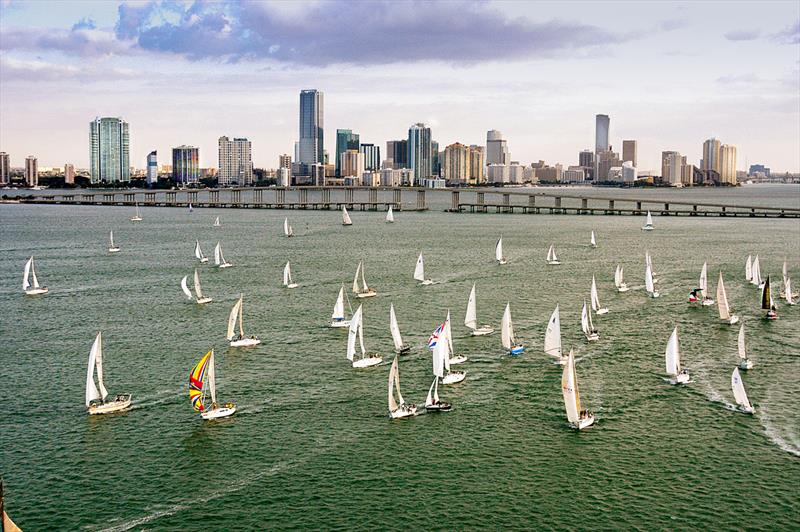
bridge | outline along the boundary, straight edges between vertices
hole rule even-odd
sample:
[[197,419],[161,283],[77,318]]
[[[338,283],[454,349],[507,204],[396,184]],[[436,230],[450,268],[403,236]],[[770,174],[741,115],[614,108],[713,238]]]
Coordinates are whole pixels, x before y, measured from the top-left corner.
[[41,204],[141,206],[216,208],[291,209],[336,210],[346,207],[351,210],[375,211],[393,209],[399,211],[424,211],[429,209],[429,197],[446,212],[457,213],[558,214],[587,215],[641,215],[649,211],[656,215],[671,216],[708,216],[800,218],[800,207],[769,207],[734,203],[730,204],[629,197],[624,195],[616,197],[598,197],[573,191],[537,188],[517,189],[474,189],[470,188],[431,189],[416,187],[259,187],[212,189],[94,191],[18,197],[17,202],[29,204]]

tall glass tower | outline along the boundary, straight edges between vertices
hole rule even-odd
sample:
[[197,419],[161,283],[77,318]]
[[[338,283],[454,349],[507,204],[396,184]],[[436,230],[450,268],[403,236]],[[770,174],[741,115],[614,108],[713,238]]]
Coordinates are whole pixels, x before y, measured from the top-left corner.
[[337,129],[336,134],[335,172],[337,176],[341,175],[341,154],[348,150],[354,150],[358,151],[360,148],[360,138],[358,133],[354,133],[349,129]]
[[126,181],[130,181],[129,144],[129,124],[120,118],[102,117],[90,122],[90,170],[92,183]]
[[407,150],[407,167],[414,171],[414,180],[416,184],[423,185],[423,180],[431,177],[433,169],[431,135],[431,129],[423,123],[418,123],[411,126],[408,131]]
[[596,117],[596,144],[595,153],[598,153],[610,150],[609,138],[610,130],[610,119],[608,115],[598,114]]
[[324,159],[323,151],[324,147],[323,122],[323,93],[315,89],[301,90],[300,97],[299,130],[298,162],[309,164],[324,164]]

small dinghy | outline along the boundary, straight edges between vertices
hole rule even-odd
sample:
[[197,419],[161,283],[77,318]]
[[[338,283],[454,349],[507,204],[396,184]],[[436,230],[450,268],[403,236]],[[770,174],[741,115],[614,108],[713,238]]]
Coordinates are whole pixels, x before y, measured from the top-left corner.
[[570,351],[562,373],[562,382],[561,384],[567,417],[571,427],[577,430],[581,430],[590,426],[594,423],[595,419],[594,414],[587,410],[582,410],[580,399],[573,350]]
[[516,356],[524,352],[524,347],[515,337],[513,329],[513,325],[510,308],[510,303],[507,303],[504,312],[501,323],[501,343],[509,355]]
[[215,265],[220,269],[232,267],[234,264],[227,262],[223,255],[221,245],[219,241],[215,247],[214,253]]
[[559,306],[557,305],[549,320],[545,335],[544,346],[544,352],[549,355],[555,357],[558,364],[564,365],[567,361],[567,356],[563,355],[562,348],[562,343],[560,331],[560,315]]
[[220,219],[218,215],[215,219],[214,224],[213,222],[213,227],[221,227]]
[[208,262],[208,258],[204,255],[201,249],[199,242],[199,240],[196,240],[195,252],[195,256],[200,262],[201,263],[206,263]]
[[[261,340],[256,336],[247,337],[244,332],[243,325],[243,294],[239,299],[232,309],[229,315],[226,339],[230,342],[230,347],[252,347],[260,344]],[[237,336],[234,332],[237,321],[239,326],[239,333]]]
[[385,219],[386,224],[387,223],[394,223],[394,219],[392,207],[390,204]]
[[[85,403],[87,410],[90,415],[107,414],[122,411],[130,407],[131,403],[131,394],[117,394],[112,401],[108,401],[108,393],[104,385],[103,376],[103,364],[102,333],[98,332],[90,351],[87,374],[86,385]],[[95,371],[97,375],[97,387],[94,380]]]
[[721,320],[726,323],[732,325],[739,321],[739,317],[732,314],[728,302],[725,288],[723,280],[722,272],[720,271],[716,294],[719,316]]
[[425,278],[424,269],[424,260],[422,254],[420,253],[417,260],[414,272],[413,278],[418,281],[419,281],[420,285],[429,285],[433,283],[432,279]]
[[331,318],[330,328],[344,328],[350,326],[350,320],[345,319],[344,302],[345,295],[344,292],[344,285],[341,285]]
[[[369,298],[377,295],[377,291],[373,288],[369,287],[365,279],[364,270],[364,262],[362,259],[358,265],[354,277],[352,289],[353,293],[359,298]],[[359,283],[359,275],[361,283]]]
[[669,381],[671,385],[682,384],[686,384],[690,382],[690,376],[687,370],[681,368],[681,360],[680,346],[677,325],[669,338],[665,354],[666,372],[669,377]]
[[293,229],[291,225],[290,225],[288,221],[288,217],[286,217],[284,223],[284,233],[286,237],[293,237],[294,235]]
[[601,338],[598,331],[593,324],[591,307],[587,307],[586,301],[584,299],[581,315],[581,324],[582,330],[587,340],[591,342],[593,341],[597,341]]
[[108,252],[111,253],[116,253],[120,252],[120,247],[115,244],[113,235],[113,231],[114,230],[110,231]]
[[[199,412],[203,420],[213,420],[228,417],[234,414],[237,409],[235,404],[229,403],[220,406],[217,402],[216,393],[215,360],[214,350],[212,349],[197,363],[190,373],[189,384],[189,397],[194,410]],[[206,401],[210,397],[211,405],[206,405]]]
[[645,225],[640,228],[644,231],[650,231],[654,230],[653,220],[650,211],[648,210],[647,212],[646,221]]
[[548,250],[546,261],[548,265],[559,265],[562,263],[558,259],[556,252],[552,243]]
[[410,351],[410,346],[404,343],[400,331],[393,304],[390,304],[390,330],[396,353],[401,355],[406,354]]
[[35,269],[34,257],[32,255],[25,264],[23,276],[23,290],[27,296],[40,295],[48,293],[49,289],[46,287],[40,286]]
[[614,278],[615,287],[617,288],[619,293],[627,292],[629,289],[627,285],[624,281],[624,269],[618,264],[615,271]]
[[591,287],[590,291],[591,307],[597,315],[603,315],[609,313],[609,309],[601,306],[599,301],[597,285],[596,284],[595,277],[593,274]]
[[496,244],[495,254],[495,258],[499,265],[504,265],[508,263],[508,261],[504,255],[503,252],[502,235],[498,240]]
[[141,217],[138,205],[136,202],[135,207],[135,212],[134,216],[129,220],[133,222],[138,222],[142,221],[142,217]]
[[745,342],[744,324],[741,324],[740,329],[738,335],[737,343],[739,362],[738,368],[742,370],[751,370],[754,366],[753,362],[747,357]]
[[464,322],[466,327],[471,328],[471,336],[482,336],[492,334],[495,330],[493,328],[485,325],[480,327],[478,325],[476,311],[476,287],[474,283],[469,295],[467,308]]
[[[352,368],[366,368],[376,366],[382,362],[382,357],[375,353],[368,355],[364,345],[364,338],[362,318],[362,307],[360,304],[350,322],[347,347],[347,358],[352,364]],[[357,350],[357,346],[360,347],[360,358],[356,360]]]
[[[417,415],[417,406],[414,404],[406,404],[401,394],[400,389],[398,358],[395,355],[390,371],[388,385],[388,399],[389,415],[391,419],[398,419]],[[397,396],[395,400],[395,391]]]
[[342,206],[342,225],[344,226],[348,226],[352,225],[352,221],[347,210],[345,206]]
[[201,305],[209,303],[213,301],[213,299],[209,297],[205,297],[201,288],[199,275],[196,268],[194,271],[194,288],[196,296],[193,296],[188,286],[187,279],[188,281],[188,276],[184,276],[181,281],[181,287],[183,292],[190,300],[194,299],[197,304]]
[[751,414],[755,414],[755,409],[750,402],[745,390],[738,367],[735,367],[732,373],[731,383],[733,394],[736,402],[743,413]]
[[287,261],[283,273],[283,284],[286,288],[291,289],[297,288],[299,285],[293,280],[289,261]]

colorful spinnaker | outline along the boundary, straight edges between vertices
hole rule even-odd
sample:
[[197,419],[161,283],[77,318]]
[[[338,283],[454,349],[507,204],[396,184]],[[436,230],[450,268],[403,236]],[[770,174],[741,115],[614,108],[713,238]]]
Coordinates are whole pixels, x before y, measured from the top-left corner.
[[203,412],[205,408],[203,401],[204,394],[203,393],[204,382],[206,378],[208,365],[210,360],[213,355],[213,349],[203,356],[190,373],[189,384],[189,395],[191,403],[194,409],[199,412]]

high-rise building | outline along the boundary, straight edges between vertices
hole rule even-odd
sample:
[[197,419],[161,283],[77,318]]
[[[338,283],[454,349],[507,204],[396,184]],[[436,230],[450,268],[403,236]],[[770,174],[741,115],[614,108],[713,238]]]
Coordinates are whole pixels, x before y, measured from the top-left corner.
[[153,150],[148,154],[147,159],[147,184],[150,185],[156,184],[158,180],[158,169],[157,154],[157,150]]
[[218,178],[219,186],[228,186],[237,185],[242,186],[253,184],[253,166],[251,154],[251,142],[245,138],[235,138],[231,140],[226,136],[219,137],[219,151],[218,160],[219,171]]
[[199,180],[199,148],[192,146],[183,145],[172,149],[172,178],[175,183],[180,184],[196,184]]
[[682,182],[684,159],[678,151],[662,151],[662,162],[661,179],[664,184],[673,185],[681,184]]
[[392,160],[392,168],[394,169],[407,168],[407,152],[408,140],[396,140],[394,141],[387,141],[387,146],[386,157]]
[[341,165],[342,167],[341,154],[348,150],[354,150],[358,151],[360,146],[360,141],[359,134],[353,132],[349,129],[336,129],[336,148],[334,165],[335,163],[335,171],[337,176],[346,175],[341,173]]
[[374,144],[367,143],[365,144],[361,144],[359,150],[364,155],[364,165],[365,171],[378,171],[381,167],[381,160],[380,147]]
[[463,144],[457,142],[445,147],[444,154],[443,177],[448,184],[455,185],[468,184],[470,177],[470,151],[469,147]]
[[619,154],[610,150],[604,150],[597,152],[596,156],[593,180],[595,182],[603,182],[608,180],[609,172],[611,168],[621,168],[622,162],[619,158]]
[[129,124],[120,118],[102,117],[90,122],[90,174],[92,183],[107,182],[130,181],[129,142]]
[[507,141],[502,136],[502,132],[495,130],[489,130],[487,133],[487,139],[485,157],[487,165],[494,164],[510,164],[510,154],[507,145]]
[[623,140],[622,147],[622,161],[630,161],[634,167],[638,166],[637,165],[637,140]]
[[64,167],[64,180],[65,184],[74,184],[75,180],[75,172],[74,165],[67,163]]
[[341,164],[340,169],[341,177],[354,177],[360,179],[364,171],[364,154],[355,148],[350,150],[347,150],[341,154]]
[[596,139],[595,146],[595,153],[598,153],[602,151],[608,151],[612,148],[609,141],[610,135],[610,119],[608,115],[598,114],[596,117],[596,131],[595,135]]
[[10,155],[5,152],[0,152],[0,185],[5,185],[10,183]]
[[421,185],[424,179],[430,178],[433,174],[433,165],[431,147],[431,129],[426,125],[422,123],[416,123],[410,127],[408,131],[407,154],[407,166],[413,170],[416,181]]
[[720,149],[720,183],[722,184],[737,185],[737,148],[733,145],[723,144]]
[[637,169],[629,159],[628,161],[623,161],[622,168],[622,181],[627,184],[630,184],[636,181],[637,177]]
[[[771,169],[762,164],[751,164],[746,175],[753,176],[757,174],[762,174],[766,177],[770,177]],[[0,154],[0,158],[3,156]]]
[[585,149],[579,153],[579,166],[586,168],[592,168],[594,165],[594,152],[589,149]]
[[323,106],[324,102],[323,93],[314,89],[301,91],[300,96],[299,129],[299,143],[296,161],[307,164],[324,164]]
[[486,182],[485,172],[484,147],[476,145],[469,145],[468,161],[469,171],[468,177],[470,185],[478,185]]
[[292,159],[291,155],[287,154],[282,154],[279,156],[278,167],[279,168],[286,168],[291,169],[292,165]]
[[431,152],[432,176],[439,177],[441,176],[441,164],[444,156],[443,152],[439,152],[439,145],[438,141],[431,140]]
[[703,145],[703,157],[701,166],[703,170],[712,170],[721,174],[721,142],[715,138],[708,138]]
[[36,156],[31,155],[26,158],[25,165],[25,173],[24,175],[26,184],[31,187],[38,186],[38,162]]

